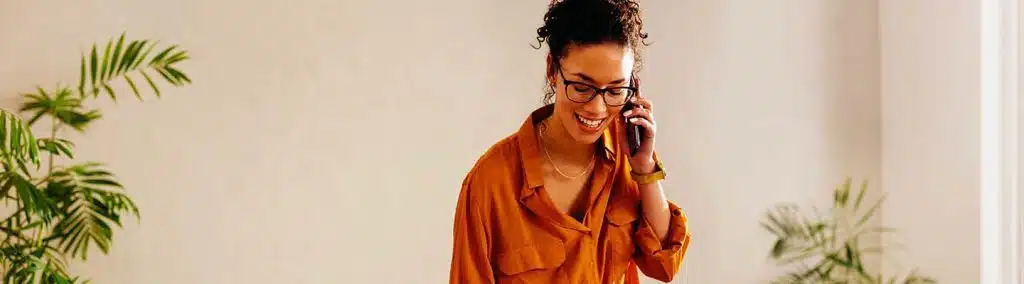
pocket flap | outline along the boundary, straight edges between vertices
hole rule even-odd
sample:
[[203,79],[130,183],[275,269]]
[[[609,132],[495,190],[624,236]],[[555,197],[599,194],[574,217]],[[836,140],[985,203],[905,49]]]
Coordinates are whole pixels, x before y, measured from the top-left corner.
[[638,219],[639,215],[639,207],[629,202],[613,202],[609,207],[606,216],[609,222],[617,226],[623,226],[632,223]]
[[497,259],[497,264],[501,272],[507,275],[512,275],[538,269],[546,269],[558,267],[562,264],[566,257],[564,245],[561,242],[552,242],[538,243],[517,248],[500,254]]

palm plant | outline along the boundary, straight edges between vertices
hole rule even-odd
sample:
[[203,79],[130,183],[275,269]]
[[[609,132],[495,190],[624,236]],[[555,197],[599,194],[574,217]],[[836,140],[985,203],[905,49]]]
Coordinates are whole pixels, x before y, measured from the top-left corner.
[[[139,100],[143,98],[143,90],[150,90],[159,97],[161,79],[172,86],[183,86],[192,82],[175,64],[189,59],[188,53],[175,45],[160,47],[158,42],[150,40],[126,40],[123,32],[116,40],[112,38],[101,48],[94,43],[89,53],[81,56],[79,81],[76,88],[58,85],[50,91],[38,86],[34,92],[23,94],[24,101],[18,111],[0,110],[0,196],[9,215],[0,221],[0,275],[3,283],[88,283],[83,277],[69,275],[67,268],[68,260],[87,260],[91,249],[98,248],[104,255],[110,251],[114,226],[121,227],[123,217],[134,216],[138,222],[139,210],[112,173],[100,163],[88,162],[60,165],[55,163],[55,157],[68,162],[74,159],[73,142],[59,135],[65,127],[83,134],[89,124],[101,118],[101,111],[86,106],[87,100],[108,97],[116,101],[115,84],[122,81]],[[50,121],[45,137],[37,137],[31,130],[40,121]],[[16,113],[27,113],[29,118],[25,121]],[[142,79],[149,88],[139,88]]]
[[832,208],[824,213],[813,205],[810,212],[802,212],[799,206],[788,203],[781,204],[766,213],[760,225],[775,236],[775,241],[768,255],[778,264],[796,269],[779,277],[772,283],[842,283],[846,284],[863,283],[897,283],[910,284],[937,283],[933,279],[919,275],[916,269],[903,276],[890,276],[869,272],[864,263],[865,256],[873,254],[882,254],[886,245],[865,246],[865,239],[893,232],[891,228],[873,225],[871,221],[884,202],[884,195],[869,206],[864,206],[867,183],[862,183],[859,189],[854,193],[850,178],[834,190]]

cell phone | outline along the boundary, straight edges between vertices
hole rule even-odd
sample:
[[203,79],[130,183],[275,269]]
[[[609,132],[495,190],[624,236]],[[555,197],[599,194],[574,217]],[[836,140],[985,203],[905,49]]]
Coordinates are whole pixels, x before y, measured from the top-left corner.
[[[625,123],[627,140],[628,147],[630,152],[630,156],[633,156],[639,151],[642,140],[645,136],[644,129],[639,125],[634,124],[629,122],[629,118],[623,117],[623,122]],[[635,104],[631,102],[627,102],[622,109],[622,113],[631,110],[635,108]]]

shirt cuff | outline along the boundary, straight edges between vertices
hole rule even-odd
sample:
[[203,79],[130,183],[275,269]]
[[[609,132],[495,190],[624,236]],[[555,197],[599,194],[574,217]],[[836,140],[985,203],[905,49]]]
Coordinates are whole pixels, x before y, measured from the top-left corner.
[[669,201],[669,207],[671,216],[669,228],[666,240],[662,242],[646,217],[642,217],[642,222],[636,232],[634,237],[644,255],[651,256],[656,256],[661,255],[668,256],[684,252],[689,243],[690,237],[687,226],[687,218],[679,206]]

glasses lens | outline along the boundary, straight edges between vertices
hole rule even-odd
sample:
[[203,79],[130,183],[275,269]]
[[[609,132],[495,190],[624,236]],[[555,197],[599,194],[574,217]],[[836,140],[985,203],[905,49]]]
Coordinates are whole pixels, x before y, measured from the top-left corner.
[[611,106],[617,106],[625,104],[628,99],[633,96],[633,90],[628,88],[613,88],[608,90],[604,93],[605,103]]
[[566,85],[567,96],[571,101],[578,102],[582,103],[587,102],[593,97],[596,91],[594,88],[586,85],[574,83],[570,83]]

